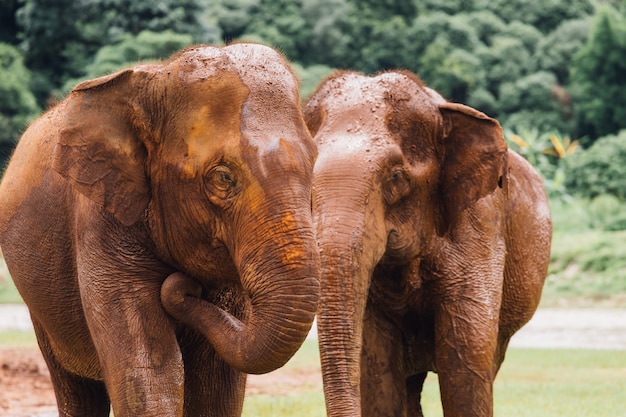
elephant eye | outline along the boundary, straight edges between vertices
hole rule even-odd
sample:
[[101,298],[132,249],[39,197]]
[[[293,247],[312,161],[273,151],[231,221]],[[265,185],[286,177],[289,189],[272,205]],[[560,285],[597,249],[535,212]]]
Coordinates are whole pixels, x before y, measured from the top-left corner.
[[234,171],[228,166],[220,164],[209,171],[205,178],[206,187],[209,195],[209,199],[214,203],[220,205],[221,201],[229,199],[237,193],[239,186]]
[[227,188],[235,186],[235,181],[230,172],[220,170],[216,174],[216,178],[218,185],[222,188],[227,189]]
[[397,168],[390,173],[386,182],[385,182],[383,191],[386,202],[390,205],[394,204],[409,194],[411,187],[410,181],[405,171],[401,168]]

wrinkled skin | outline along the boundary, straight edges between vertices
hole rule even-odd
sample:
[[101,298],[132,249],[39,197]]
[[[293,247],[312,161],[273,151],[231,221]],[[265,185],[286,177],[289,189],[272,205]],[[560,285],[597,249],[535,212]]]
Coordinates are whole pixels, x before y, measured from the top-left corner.
[[38,341],[49,367],[58,402],[60,416],[109,416],[110,404],[116,416],[235,416],[241,413],[246,373],[265,373],[283,365],[304,341],[315,315],[319,292],[319,262],[310,210],[311,180],[316,148],[302,119],[297,84],[282,58],[270,48],[252,44],[237,44],[222,48],[202,47],[187,49],[167,62],[145,65],[79,84],[67,99],[36,121],[21,138],[0,187],[0,243],[13,278],[30,311]]
[[493,412],[493,382],[512,334],[528,321],[536,310],[547,271],[551,237],[551,221],[542,181],[529,163],[507,148],[498,122],[464,105],[448,103],[409,72],[387,72],[373,78],[346,72],[327,79],[305,106],[305,120],[318,145],[319,154],[314,170],[313,207],[322,267],[318,328],[326,404],[328,416],[421,416],[420,393],[428,371],[438,372],[444,416],[492,416]]

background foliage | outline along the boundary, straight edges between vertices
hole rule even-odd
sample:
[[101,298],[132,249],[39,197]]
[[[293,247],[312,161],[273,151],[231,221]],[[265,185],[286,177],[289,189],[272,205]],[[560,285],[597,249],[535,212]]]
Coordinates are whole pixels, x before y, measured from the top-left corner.
[[[558,130],[568,134],[595,137],[617,132],[625,124],[626,100],[619,92],[626,82],[622,76],[626,61],[622,59],[626,50],[624,0],[467,0],[147,0],[139,2],[128,0],[0,0],[1,21],[0,42],[19,48],[27,69],[34,74],[27,88],[37,97],[39,106],[45,108],[50,97],[59,97],[55,91],[71,80],[93,76],[93,62],[101,48],[125,42],[143,32],[164,33],[163,42],[170,36],[186,35],[189,43],[220,43],[240,39],[261,41],[279,48],[293,61],[305,68],[311,65],[353,69],[369,73],[391,68],[405,68],[416,72],[430,85],[452,100],[470,104],[500,119],[510,128],[533,127],[542,130]],[[151,58],[164,58],[170,51],[157,48]],[[134,63],[136,56],[120,64]]]
[[[331,68],[350,69],[371,73],[390,68],[405,68],[417,73],[429,84],[451,100],[469,104],[497,118],[510,130],[534,129],[544,132],[557,132],[584,139],[585,144],[626,127],[626,95],[622,94],[626,81],[622,75],[626,69],[626,1],[612,0],[303,0],[68,0],[0,0],[0,41],[3,51],[13,48],[16,65],[1,65],[2,78],[19,76],[19,81],[12,83],[12,94],[21,97],[9,109],[5,103],[0,109],[1,116],[19,126],[63,96],[74,83],[147,58],[165,58],[176,48],[193,43],[222,43],[240,39],[259,41],[277,47],[299,66],[302,78],[309,78],[308,69],[312,68],[316,77],[325,75]],[[2,142],[15,142],[20,129],[3,130]],[[32,104],[32,95],[38,100],[36,109]]]
[[[309,95],[322,78],[335,69],[350,69],[368,73],[395,68],[406,68],[418,74],[425,82],[451,100],[466,103],[498,119],[505,128],[507,141],[540,171],[550,196],[556,232],[603,233],[606,239],[626,227],[626,92],[626,0],[142,0],[0,0],[0,165],[5,161],[26,124],[66,95],[76,83],[146,60],[165,58],[177,50],[194,43],[221,44],[237,40],[259,41],[280,49],[292,63],[295,73],[301,80],[303,98]],[[571,256],[568,263],[551,268],[554,274],[580,264]],[[576,253],[585,253],[587,241],[581,241]]]

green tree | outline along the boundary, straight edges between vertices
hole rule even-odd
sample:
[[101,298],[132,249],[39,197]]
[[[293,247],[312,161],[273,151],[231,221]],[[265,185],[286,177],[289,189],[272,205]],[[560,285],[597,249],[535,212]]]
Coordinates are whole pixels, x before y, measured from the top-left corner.
[[393,16],[391,18],[373,25],[370,41],[363,46],[358,69],[367,73],[373,73],[382,70],[401,68],[410,68],[415,66],[415,57],[408,55],[405,52],[408,47],[406,34],[408,29],[407,25],[402,17],[398,16]]
[[593,13],[593,2],[590,0],[546,0],[529,2],[528,0],[478,0],[478,10],[484,9],[492,12],[507,22],[512,22],[518,20],[524,23],[531,25],[546,35],[560,25],[562,21],[583,17]]
[[487,69],[487,84],[490,90],[497,94],[500,85],[506,82],[513,82],[529,73],[531,62],[531,54],[521,39],[503,35],[497,35],[493,37],[492,45],[488,48],[484,48],[476,51],[483,65]]
[[79,82],[85,79],[89,79],[113,72],[125,67],[136,64],[140,61],[166,59],[175,52],[193,43],[192,35],[177,34],[171,31],[166,31],[159,33],[144,31],[135,36],[127,32],[118,43],[102,47],[96,54],[92,63],[87,66],[85,74],[81,78],[68,80],[62,90],[62,94],[66,94]]
[[0,0],[0,42],[16,45],[18,42],[17,33],[18,35],[18,28],[16,18],[16,12],[19,7],[18,0]]
[[604,8],[599,14],[592,30],[590,38],[583,48],[575,57],[572,69],[570,88],[575,100],[575,109],[578,122],[579,136],[587,136],[595,138],[617,132],[621,129],[626,127],[626,92],[626,59],[626,20],[617,16],[614,10]]
[[501,121],[508,127],[517,131],[535,129],[544,132],[564,131],[568,132],[572,130],[564,117],[568,109],[562,109],[561,104],[554,95],[555,87],[557,83],[556,76],[549,72],[538,72],[517,79],[511,82],[503,83],[500,88],[500,101],[501,111],[506,115],[501,117]]
[[493,37],[498,34],[505,32],[507,26],[505,22],[492,12],[483,10],[481,11],[471,12],[466,15],[466,18],[469,24],[473,27],[482,43],[486,45],[491,45]]
[[588,38],[591,19],[585,18],[583,19],[569,20],[564,22],[548,35],[539,41],[533,59],[533,63],[535,70],[540,70],[553,72],[557,77],[559,83],[565,85],[569,83],[570,71],[575,54],[582,49]]
[[247,28],[242,38],[246,40],[258,41],[272,46],[281,50],[289,59],[298,60],[301,55],[300,50],[302,43],[302,38],[306,36],[306,23],[301,14],[301,2],[290,0],[261,0],[260,4],[253,18]]
[[364,17],[373,18],[382,22],[394,16],[400,16],[404,18],[408,21],[416,16],[417,12],[416,2],[412,0],[349,0]]
[[480,60],[469,52],[459,48],[451,48],[446,38],[439,38],[427,48],[420,61],[420,74],[427,84],[438,91],[448,99],[459,102],[467,102],[469,93],[480,85],[485,76]]
[[120,37],[126,34],[136,35],[144,31],[158,32],[170,30],[176,33],[189,34],[193,36],[195,40],[204,41],[214,41],[218,39],[205,39],[216,34],[211,28],[202,28],[199,18],[202,8],[199,0],[144,0],[140,1],[130,0],[100,0],[96,2],[99,15],[97,19],[106,30],[106,34],[114,42],[118,41]]
[[307,25],[306,33],[303,37],[304,44],[300,49],[300,61],[305,65],[321,64],[336,67],[346,67],[348,62],[357,62],[362,54],[357,50],[353,35],[355,23],[355,17],[354,5],[346,0],[302,0],[302,15]]
[[101,47],[118,42],[128,34],[136,35],[145,30],[157,32],[172,30],[178,33],[191,35],[195,41],[208,42],[219,41],[219,31],[208,23],[203,25],[200,20],[201,0],[145,0],[140,2],[128,0],[57,0],[53,2],[44,0],[23,0],[23,5],[16,13],[21,32],[22,46],[25,51],[25,63],[33,72],[33,89],[41,105],[45,104],[49,97],[49,92],[62,86],[67,80],[82,76],[85,68],[91,61],[92,57]]
[[466,14],[452,16],[438,12],[418,17],[407,31],[405,56],[413,61],[407,60],[405,67],[419,74],[425,82],[453,101],[467,102],[470,92],[485,85],[485,71],[477,51],[485,48],[473,22]]
[[520,40],[526,49],[530,54],[534,53],[537,45],[543,37],[543,35],[538,29],[531,25],[517,21],[513,21],[504,28],[499,35]]
[[260,6],[261,0],[218,0],[210,3],[209,7],[205,8],[204,15],[211,15],[214,22],[220,28],[222,40],[228,42],[240,37],[245,33],[248,26],[254,18],[256,12]]
[[29,89],[30,71],[24,66],[22,54],[14,47],[0,42],[0,159],[3,163],[9,157],[15,142],[26,125],[31,120],[39,113],[35,98]]
[[20,28],[20,37],[22,41],[22,47],[25,52],[25,63],[28,68],[35,72],[34,87],[35,93],[42,104],[48,99],[47,93],[54,87],[61,84],[67,75],[78,75],[80,65],[74,65],[74,57],[68,54],[68,47],[70,43],[83,41],[77,23],[82,19],[81,12],[81,2],[73,0],[58,0],[53,2],[42,0],[24,0],[23,5],[17,12],[17,18]]
[[484,87],[479,87],[469,92],[467,99],[467,104],[487,114],[492,117],[498,117],[501,111],[498,101],[494,94]]
[[423,0],[416,2],[418,5],[417,9],[420,14],[427,14],[434,11],[441,12],[452,15],[471,12],[477,10],[476,0]]

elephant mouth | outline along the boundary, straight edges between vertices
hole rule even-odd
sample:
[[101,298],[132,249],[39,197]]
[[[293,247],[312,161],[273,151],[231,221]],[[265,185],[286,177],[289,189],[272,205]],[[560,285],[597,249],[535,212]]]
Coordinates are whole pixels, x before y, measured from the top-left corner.
[[419,236],[414,236],[410,239],[406,239],[397,228],[393,228],[388,231],[385,252],[380,262],[386,264],[393,265],[406,263],[407,259],[413,259],[419,257],[423,252],[426,245],[423,239]]
[[395,258],[395,254],[401,253],[404,246],[401,240],[401,236],[397,229],[393,228],[389,230],[387,235],[385,257],[384,255],[383,260],[387,258],[391,259]]

